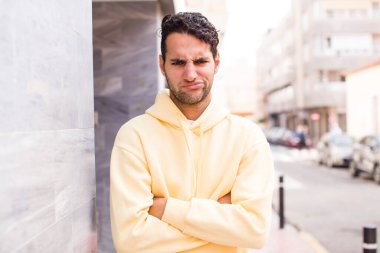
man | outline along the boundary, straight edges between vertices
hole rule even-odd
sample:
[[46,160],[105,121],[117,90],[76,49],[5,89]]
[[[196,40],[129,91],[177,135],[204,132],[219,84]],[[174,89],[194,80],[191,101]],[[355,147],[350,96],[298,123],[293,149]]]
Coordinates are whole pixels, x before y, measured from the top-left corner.
[[217,51],[218,37],[216,29],[205,17],[198,13],[180,13],[165,16],[161,25],[161,44],[160,68],[167,81],[168,89],[159,93],[154,104],[146,113],[131,120],[121,127],[117,135],[111,157],[111,220],[114,243],[118,252],[212,252],[216,253],[231,252],[247,252],[247,248],[261,248],[269,232],[274,168],[269,146],[260,129],[252,122],[230,114],[219,106],[212,100],[211,91],[214,75],[218,69],[220,58]]

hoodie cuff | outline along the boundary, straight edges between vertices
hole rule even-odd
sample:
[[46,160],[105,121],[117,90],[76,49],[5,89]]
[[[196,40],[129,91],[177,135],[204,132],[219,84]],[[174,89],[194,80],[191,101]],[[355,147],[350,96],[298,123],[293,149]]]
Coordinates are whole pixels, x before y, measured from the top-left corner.
[[190,208],[191,203],[190,201],[186,201],[173,198],[168,198],[167,201],[165,208],[164,213],[161,220],[183,231],[185,227],[185,219],[188,212]]

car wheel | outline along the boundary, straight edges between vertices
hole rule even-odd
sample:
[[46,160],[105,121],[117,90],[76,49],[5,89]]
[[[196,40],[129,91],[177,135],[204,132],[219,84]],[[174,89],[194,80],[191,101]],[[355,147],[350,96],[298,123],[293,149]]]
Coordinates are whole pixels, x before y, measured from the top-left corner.
[[326,163],[327,166],[331,168],[335,166],[334,165],[333,161],[331,157],[328,157]]
[[323,165],[323,159],[320,155],[318,159],[318,164],[321,165]]
[[360,173],[360,171],[358,170],[354,161],[353,160],[350,164],[350,166],[349,170],[352,177],[358,177]]
[[378,184],[380,184],[380,165],[377,165],[374,170],[374,181]]

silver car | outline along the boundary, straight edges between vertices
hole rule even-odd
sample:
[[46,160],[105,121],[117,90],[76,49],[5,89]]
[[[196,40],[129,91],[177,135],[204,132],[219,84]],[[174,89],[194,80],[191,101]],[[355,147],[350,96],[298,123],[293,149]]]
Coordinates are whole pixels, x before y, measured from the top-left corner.
[[330,167],[337,166],[341,166],[348,167],[351,162],[352,158],[353,146],[354,143],[352,138],[347,135],[343,133],[325,133],[321,138],[317,145],[318,157],[318,161],[320,164],[324,164]]
[[370,175],[376,183],[380,184],[380,136],[376,135],[370,135],[364,137],[357,143],[355,145],[353,153],[353,159],[350,165],[350,171],[352,176],[355,177],[359,176],[359,174],[363,172]]

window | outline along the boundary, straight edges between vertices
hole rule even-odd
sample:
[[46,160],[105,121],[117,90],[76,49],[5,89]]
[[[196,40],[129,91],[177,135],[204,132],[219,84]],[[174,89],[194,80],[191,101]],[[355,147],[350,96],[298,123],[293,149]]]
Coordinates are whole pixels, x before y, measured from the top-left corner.
[[331,48],[331,38],[329,37],[326,38],[327,43],[327,47],[330,48]]
[[373,15],[374,17],[378,17],[380,12],[379,11],[380,7],[379,9],[379,3],[377,0],[376,2],[372,2],[372,7]]
[[324,82],[324,74],[322,70],[319,70],[319,80],[320,82]]
[[327,13],[326,14],[328,18],[334,18],[334,11],[332,10],[327,10]]

